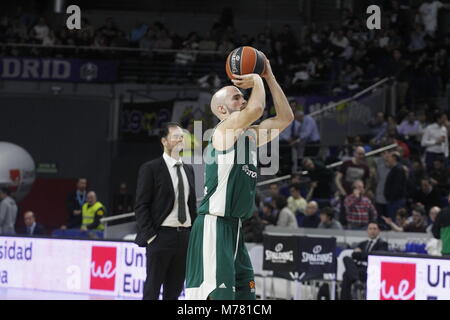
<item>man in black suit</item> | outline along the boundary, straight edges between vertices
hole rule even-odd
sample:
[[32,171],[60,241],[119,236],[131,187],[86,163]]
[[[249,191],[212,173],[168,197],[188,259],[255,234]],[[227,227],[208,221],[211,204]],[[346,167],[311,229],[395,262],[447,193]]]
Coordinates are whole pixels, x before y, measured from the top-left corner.
[[369,239],[358,244],[358,245],[354,250],[351,257],[345,257],[343,260],[345,267],[345,271],[343,275],[341,295],[341,300],[352,300],[351,289],[353,283],[359,280],[365,283],[367,278],[367,263],[369,254],[374,251],[388,251],[388,243],[380,238],[380,229],[377,222],[369,222],[367,229]]
[[135,242],[141,247],[146,247],[147,257],[147,278],[144,285],[143,300],[155,300],[159,297],[161,286],[163,284],[163,300],[170,300],[177,299],[182,291],[185,279],[186,259],[190,230],[192,224],[196,216],[196,201],[194,172],[192,166],[182,163],[179,154],[183,146],[183,131],[177,123],[167,123],[161,131],[161,142],[164,148],[163,156],[142,165],[139,172],[136,195],[135,212],[138,232]]
[[87,200],[87,179],[83,178],[79,178],[77,182],[77,189],[74,191],[69,193],[67,199],[68,224],[61,226],[61,229],[80,229],[82,222],[82,215],[81,210],[83,205]]
[[23,229],[18,233],[31,236],[38,235],[44,235],[45,231],[44,227],[40,224],[36,222],[35,214],[31,211],[27,211],[24,215],[24,221],[25,227],[24,225]]

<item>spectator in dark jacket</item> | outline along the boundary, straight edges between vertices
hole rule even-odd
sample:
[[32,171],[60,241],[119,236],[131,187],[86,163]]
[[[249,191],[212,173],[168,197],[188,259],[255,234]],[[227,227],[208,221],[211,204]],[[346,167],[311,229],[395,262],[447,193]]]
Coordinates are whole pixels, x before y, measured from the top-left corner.
[[436,206],[441,207],[441,195],[437,188],[434,188],[429,178],[424,176],[421,181],[421,187],[414,195],[412,200],[416,203],[421,203],[425,207],[425,211],[427,212],[432,208],[430,207]]
[[405,168],[399,163],[400,157],[399,153],[395,152],[391,152],[386,158],[388,166],[391,168],[387,176],[384,189],[384,194],[387,201],[387,214],[391,219],[395,219],[395,216],[398,209],[404,207],[406,203],[406,186],[407,178]]
[[303,228],[317,228],[321,221],[319,215],[319,211],[317,202],[314,201],[310,201],[307,205],[304,215],[303,219],[301,219],[299,226]]
[[67,225],[64,225],[60,228],[64,229],[68,228],[80,229],[82,222],[82,215],[81,210],[83,205],[87,200],[87,194],[86,190],[87,186],[87,179],[83,178],[79,178],[77,184],[77,189],[73,192],[69,193],[67,200],[67,209],[69,218]]
[[45,234],[45,230],[43,226],[39,223],[36,222],[35,214],[31,211],[27,211],[24,215],[24,222],[25,226],[19,230],[19,234],[30,235],[30,236],[39,235],[43,235]]
[[333,177],[333,172],[325,166],[322,162],[318,161],[314,161],[309,158],[305,158],[302,163],[304,167],[307,172],[307,176],[311,179],[311,182],[316,182],[317,184],[313,191],[312,195],[312,199],[320,203],[324,202],[328,202],[324,205],[329,205],[329,200],[331,192],[331,185]]

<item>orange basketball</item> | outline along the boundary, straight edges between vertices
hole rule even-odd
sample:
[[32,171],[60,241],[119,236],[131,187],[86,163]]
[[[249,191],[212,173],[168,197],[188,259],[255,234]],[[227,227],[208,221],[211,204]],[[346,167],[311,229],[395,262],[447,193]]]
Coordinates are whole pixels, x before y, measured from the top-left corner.
[[228,56],[226,62],[226,71],[227,75],[230,79],[234,79],[231,74],[243,75],[247,74],[254,73],[261,75],[265,69],[265,59],[262,53],[253,47],[247,46],[235,48]]

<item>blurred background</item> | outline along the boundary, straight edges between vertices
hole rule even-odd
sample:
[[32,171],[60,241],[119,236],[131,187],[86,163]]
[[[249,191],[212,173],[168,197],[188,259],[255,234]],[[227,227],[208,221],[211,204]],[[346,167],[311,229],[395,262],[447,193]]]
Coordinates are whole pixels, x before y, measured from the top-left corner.
[[[94,237],[85,233],[68,234],[66,230],[78,228],[73,213],[77,204],[77,191],[94,190],[108,217],[132,212],[138,169],[141,164],[161,155],[162,151],[158,136],[160,126],[167,121],[177,121],[192,134],[194,120],[201,120],[203,132],[218,123],[209,110],[210,96],[220,87],[230,83],[225,74],[225,58],[237,46],[249,45],[263,51],[270,60],[275,75],[290,101],[297,120],[280,137],[280,169],[275,176],[260,176],[254,219],[248,223],[249,242],[262,242],[262,229],[269,225],[277,225],[279,213],[287,204],[296,218],[295,228],[317,228],[319,224],[318,211],[332,206],[335,217],[346,229],[349,225],[344,200],[353,190],[351,184],[358,179],[363,180],[365,194],[377,212],[376,218],[384,231],[393,231],[414,222],[419,226],[415,230],[431,236],[431,226],[435,218],[429,209],[446,207],[449,189],[448,138],[442,154],[436,158],[427,158],[423,137],[429,125],[437,121],[450,132],[448,116],[449,98],[450,1],[441,1],[440,9],[425,11],[423,4],[437,1],[407,0],[390,1],[374,0],[329,0],[227,1],[224,6],[203,0],[183,1],[106,0],[88,1],[44,0],[19,0],[0,3],[0,185],[9,188],[18,208],[14,232],[26,229],[26,212],[31,210],[47,236]],[[386,151],[396,154],[406,173],[400,205],[384,197],[385,180],[380,180],[380,164]],[[66,8],[74,3],[81,8],[81,30],[68,30]],[[369,30],[366,25],[368,5],[381,6],[381,30]],[[358,146],[363,148],[360,168],[366,171],[348,175],[339,162],[358,158]],[[310,202],[316,203],[317,222],[310,225],[304,223]],[[412,221],[415,205],[421,205],[424,212],[420,222]],[[198,167],[197,197],[202,197],[202,169]],[[191,135],[186,146],[188,153],[201,142]],[[269,94],[264,118],[275,115]],[[337,180],[348,184],[349,190],[342,195]],[[404,209],[405,213],[397,220],[397,209]],[[132,223],[134,216],[128,215],[125,220]],[[359,227],[365,229],[367,218]]]

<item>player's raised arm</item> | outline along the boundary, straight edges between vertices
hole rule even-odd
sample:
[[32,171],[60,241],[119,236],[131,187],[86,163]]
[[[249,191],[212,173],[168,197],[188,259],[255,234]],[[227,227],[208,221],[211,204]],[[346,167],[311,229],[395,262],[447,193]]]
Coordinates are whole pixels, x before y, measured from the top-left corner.
[[258,144],[260,146],[269,142],[279,135],[284,129],[286,129],[294,119],[294,115],[287,99],[282,89],[278,83],[272,71],[269,60],[264,55],[265,61],[265,72],[261,75],[266,81],[272,95],[276,112],[276,115],[263,121],[258,125],[251,127],[257,130]]

